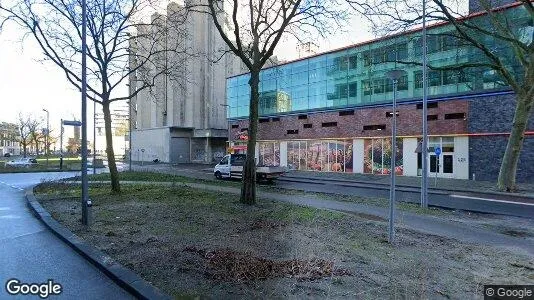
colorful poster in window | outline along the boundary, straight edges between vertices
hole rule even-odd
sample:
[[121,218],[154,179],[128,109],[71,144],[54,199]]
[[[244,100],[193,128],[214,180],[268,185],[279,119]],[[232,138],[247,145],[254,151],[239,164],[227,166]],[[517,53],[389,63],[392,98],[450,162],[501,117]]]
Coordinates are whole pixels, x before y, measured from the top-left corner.
[[288,141],[287,156],[288,167],[291,169],[300,170],[320,171],[341,172],[353,172],[353,167],[352,140],[314,140],[312,141]]
[[259,142],[258,145],[259,150],[258,165],[261,166],[280,166],[280,146],[279,142]]
[[[384,138],[386,139],[366,139],[364,142],[364,173],[373,174],[391,174],[391,162],[392,148],[391,139]],[[397,139],[395,167],[395,172],[398,176],[403,174],[403,164],[402,139]]]

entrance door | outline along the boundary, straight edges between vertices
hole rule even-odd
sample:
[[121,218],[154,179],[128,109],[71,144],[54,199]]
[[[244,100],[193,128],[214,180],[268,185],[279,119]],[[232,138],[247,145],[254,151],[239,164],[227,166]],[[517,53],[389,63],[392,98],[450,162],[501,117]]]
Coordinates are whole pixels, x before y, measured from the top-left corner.
[[433,153],[429,153],[428,164],[429,162],[429,176],[434,176],[446,178],[453,178],[454,169],[453,167],[454,157],[454,153],[443,153],[439,156],[437,156]]

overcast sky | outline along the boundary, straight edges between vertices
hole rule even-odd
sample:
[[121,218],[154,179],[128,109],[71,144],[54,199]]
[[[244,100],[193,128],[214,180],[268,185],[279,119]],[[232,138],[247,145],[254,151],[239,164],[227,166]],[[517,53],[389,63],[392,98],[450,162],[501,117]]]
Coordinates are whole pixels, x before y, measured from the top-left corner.
[[[61,70],[50,62],[42,62],[44,56],[30,35],[22,41],[24,31],[14,25],[5,27],[0,36],[0,102],[2,106],[0,110],[0,121],[16,123],[19,112],[32,114],[40,118],[46,118],[46,113],[41,109],[46,108],[50,113],[50,123],[52,128],[57,131],[61,119],[81,119],[81,96],[66,79]],[[320,52],[342,47],[372,38],[367,28],[358,19],[354,19],[346,32],[337,34],[319,42]],[[278,45],[276,54],[280,59],[289,60],[297,58],[296,43],[289,41]],[[88,102],[88,125],[92,127],[92,117],[93,113],[92,102]],[[92,136],[92,132],[88,135]]]

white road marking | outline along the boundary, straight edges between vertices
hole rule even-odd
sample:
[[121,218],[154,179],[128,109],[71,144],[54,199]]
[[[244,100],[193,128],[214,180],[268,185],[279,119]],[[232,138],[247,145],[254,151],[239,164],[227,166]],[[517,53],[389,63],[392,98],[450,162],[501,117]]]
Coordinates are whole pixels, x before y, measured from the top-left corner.
[[518,202],[502,200],[490,199],[486,198],[474,197],[459,195],[450,195],[450,197],[457,198],[471,199],[487,201],[494,202],[512,204],[523,205],[530,206],[534,206],[534,203],[530,203]]

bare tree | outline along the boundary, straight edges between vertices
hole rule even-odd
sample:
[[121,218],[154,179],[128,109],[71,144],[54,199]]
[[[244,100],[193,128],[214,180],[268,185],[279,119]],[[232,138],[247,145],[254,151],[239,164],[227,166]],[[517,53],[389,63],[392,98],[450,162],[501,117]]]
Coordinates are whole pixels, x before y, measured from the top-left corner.
[[28,146],[32,143],[31,125],[33,121],[31,119],[29,115],[26,115],[26,116],[21,113],[19,113],[17,127],[18,125],[18,141],[23,150],[23,157],[26,157],[28,152]]
[[[88,98],[102,105],[104,117],[106,141],[106,150],[111,179],[111,188],[113,192],[120,192],[120,186],[112,140],[112,134],[110,104],[116,101],[125,101],[134,97],[141,91],[154,85],[156,78],[172,69],[173,65],[163,64],[159,58],[164,53],[177,51],[177,48],[161,47],[161,43],[167,31],[165,16],[155,13],[148,20],[144,14],[158,10],[157,0],[95,0],[87,2],[87,80]],[[43,52],[46,59],[61,69],[70,83],[81,90],[81,42],[82,38],[80,4],[78,0],[10,0],[0,3],[0,12],[5,18],[0,22],[0,26],[7,21],[13,21],[28,31]],[[130,87],[128,92],[124,88],[130,77],[138,73],[143,76],[136,76],[136,85]],[[130,51],[132,46],[138,51]],[[157,70],[149,73],[145,70]]]
[[251,0],[247,1],[237,0],[207,0],[207,5],[205,1],[191,1],[189,9],[195,9],[210,14],[217,30],[228,47],[230,52],[237,56],[246,66],[250,72],[250,78],[249,83],[251,92],[250,101],[247,156],[243,172],[243,185],[241,191],[240,201],[247,204],[254,204],[256,200],[256,175],[255,150],[257,138],[258,118],[260,71],[273,55],[276,47],[283,37],[292,37],[302,42],[326,35],[332,32],[347,15],[340,8],[338,1],[303,0]]
[[[429,69],[476,69],[482,74],[481,70],[494,70],[504,85],[508,85],[515,93],[516,103],[512,126],[505,152],[502,159],[497,185],[500,190],[507,191],[515,191],[517,167],[528,123],[533,111],[534,101],[534,47],[533,37],[534,7],[532,2],[528,0],[522,0],[515,4],[497,8],[488,0],[478,0],[480,12],[475,15],[469,16],[465,6],[461,1],[453,1],[431,0],[426,11],[427,21],[436,23],[440,21],[447,22],[453,31],[448,34],[451,38],[458,41],[457,46],[469,46],[473,52],[470,56],[470,60],[462,63],[441,67],[429,65]],[[422,12],[421,1],[407,0],[389,1],[383,0],[361,3],[351,0],[347,0],[359,11],[364,13],[376,26],[381,34],[396,33],[412,29],[421,23],[423,16]]]

